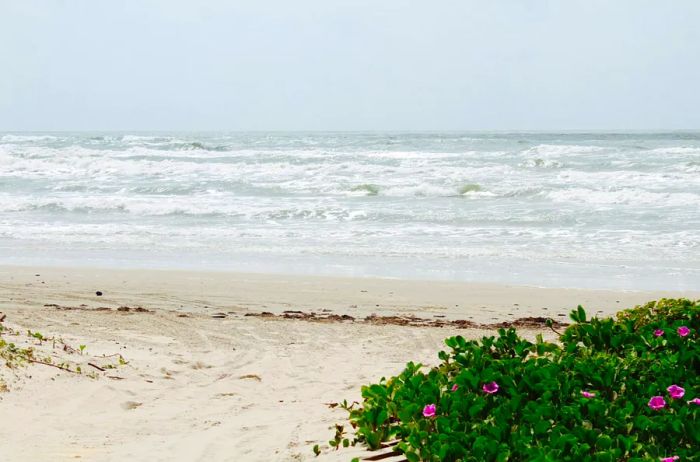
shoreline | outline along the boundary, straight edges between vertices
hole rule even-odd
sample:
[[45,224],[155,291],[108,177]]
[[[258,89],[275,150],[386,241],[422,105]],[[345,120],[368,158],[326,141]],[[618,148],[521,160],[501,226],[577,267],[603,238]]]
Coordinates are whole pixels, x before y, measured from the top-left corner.
[[321,311],[350,316],[389,315],[408,315],[430,318],[436,315],[452,320],[464,318],[484,324],[511,320],[528,316],[561,317],[580,304],[591,314],[611,315],[618,310],[659,298],[700,298],[700,291],[645,291],[594,289],[552,288],[501,284],[360,277],[316,276],[249,273],[218,271],[160,270],[0,265],[0,310],[10,308],[14,305],[34,306],[53,304],[65,306],[111,307],[128,306],[205,313],[220,312],[251,313],[270,312],[280,315],[284,310]]

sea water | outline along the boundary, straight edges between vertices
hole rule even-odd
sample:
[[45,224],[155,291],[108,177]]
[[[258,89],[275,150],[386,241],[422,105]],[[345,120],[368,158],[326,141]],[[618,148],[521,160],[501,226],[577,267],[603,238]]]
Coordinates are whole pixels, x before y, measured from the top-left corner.
[[0,133],[0,263],[198,269],[459,280],[531,285],[633,289],[700,289],[700,132],[644,133],[137,133]]

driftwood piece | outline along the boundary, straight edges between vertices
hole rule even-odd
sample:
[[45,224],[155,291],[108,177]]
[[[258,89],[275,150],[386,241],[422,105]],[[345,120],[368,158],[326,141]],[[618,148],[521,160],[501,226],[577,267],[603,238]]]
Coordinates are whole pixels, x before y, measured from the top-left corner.
[[36,364],[40,364],[52,367],[68,372],[73,373],[77,373],[77,371],[74,371],[68,368],[64,367],[60,365],[50,363],[30,358],[29,360],[28,358],[28,362]]
[[89,362],[88,365],[92,367],[101,371],[104,371],[107,370],[91,362]]

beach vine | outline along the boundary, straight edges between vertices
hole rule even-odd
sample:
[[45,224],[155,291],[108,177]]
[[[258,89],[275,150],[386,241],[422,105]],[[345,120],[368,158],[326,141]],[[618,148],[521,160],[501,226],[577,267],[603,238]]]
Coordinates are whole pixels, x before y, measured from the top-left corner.
[[[32,364],[50,367],[67,373],[85,375],[92,378],[98,378],[98,371],[103,372],[129,363],[121,354],[91,358],[87,357],[87,345],[80,345],[76,349],[62,338],[54,336],[49,337],[37,331],[26,330],[26,334],[21,331],[0,323],[0,366],[15,372],[22,368]],[[6,382],[0,376],[0,391],[5,392],[9,390]]]
[[539,335],[534,343],[521,338],[514,329],[499,329],[498,335],[471,341],[459,336],[448,338],[445,342],[450,349],[439,353],[440,364],[431,368],[409,362],[402,374],[362,387],[362,403],[343,404],[354,432],[352,440],[337,433],[330,446],[363,445],[372,450],[382,449],[403,455],[408,461],[487,462],[523,461],[542,462],[583,461],[602,462],[625,461],[700,462],[700,302],[683,299],[664,299],[618,313],[617,318],[589,319],[581,306],[569,314],[573,322],[559,337],[559,342],[547,342]]

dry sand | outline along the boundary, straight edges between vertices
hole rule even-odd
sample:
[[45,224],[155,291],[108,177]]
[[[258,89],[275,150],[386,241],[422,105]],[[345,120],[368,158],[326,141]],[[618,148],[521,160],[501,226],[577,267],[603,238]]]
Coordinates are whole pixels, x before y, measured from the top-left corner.
[[[32,345],[43,354],[82,368],[82,376],[39,364],[0,373],[10,390],[0,395],[0,460],[199,461],[233,461],[348,460],[369,455],[360,448],[325,452],[316,459],[311,451],[314,444],[324,445],[333,436],[332,425],[343,422],[345,413],[326,404],[359,398],[359,386],[399,372],[409,359],[434,364],[444,338],[456,334],[477,338],[494,330],[377,325],[361,321],[369,314],[415,316],[431,320],[463,319],[485,324],[529,316],[542,316],[565,320],[568,311],[580,302],[592,313],[610,314],[622,308],[665,296],[700,298],[700,293],[625,292],[519,287],[485,284],[240,274],[233,273],[9,267],[0,267],[0,310],[8,316],[3,324],[20,335],[3,335],[20,345]],[[244,315],[263,311],[281,315],[287,309],[322,315],[350,315],[355,321],[321,322]],[[62,342],[39,341],[26,335],[27,329],[60,339],[70,346],[87,345],[85,354],[62,350]],[[119,366],[115,353],[122,354],[129,364]],[[119,306],[130,306],[130,311],[117,311]],[[525,335],[534,336],[538,330],[529,329]],[[107,370],[98,372],[89,362]],[[140,306],[150,311],[133,311]]]

